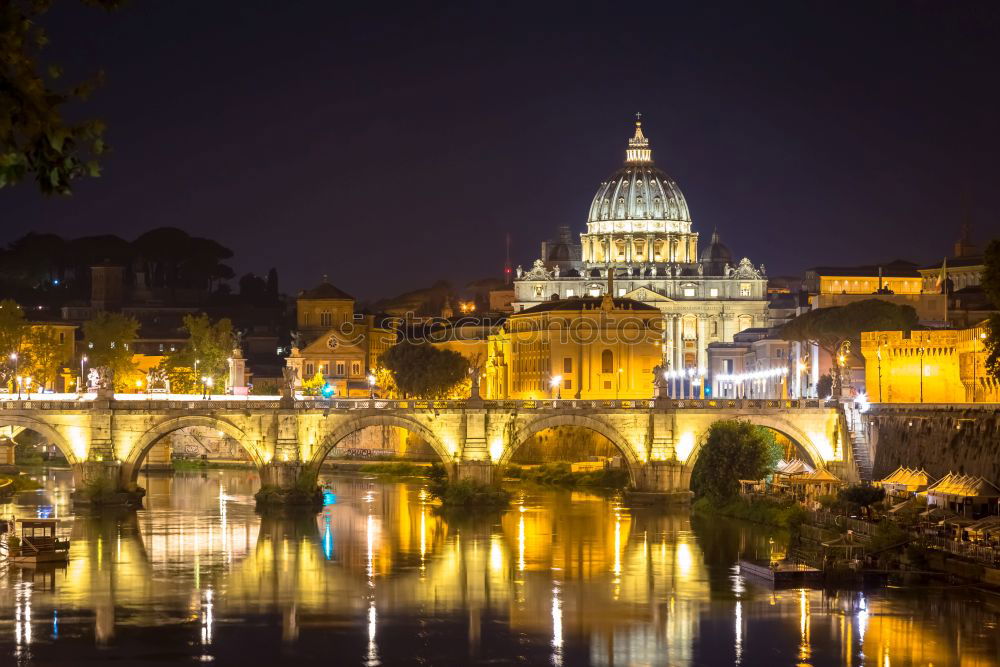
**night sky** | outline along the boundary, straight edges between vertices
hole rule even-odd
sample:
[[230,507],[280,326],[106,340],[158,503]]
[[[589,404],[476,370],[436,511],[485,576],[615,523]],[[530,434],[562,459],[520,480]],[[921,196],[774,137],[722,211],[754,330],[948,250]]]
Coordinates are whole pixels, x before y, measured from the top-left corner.
[[596,186],[622,164],[634,112],[641,111],[656,163],[679,181],[704,244],[716,226],[734,253],[766,265],[771,276],[821,264],[857,264],[904,258],[931,263],[949,252],[968,208],[976,241],[1000,234],[996,205],[1000,155],[1000,3],[939,2],[641,3],[411,3],[137,0],[114,14],[60,2],[47,18],[54,43],[48,54],[81,74],[103,67],[107,84],[79,111],[106,119],[110,147],[101,179],[79,182],[73,198],[43,198],[30,182],[0,192],[1,242],[34,230],[73,236],[112,233],[131,239],[150,228],[173,225],[232,247],[237,274],[277,267],[286,293],[317,283],[322,274],[360,298],[388,296],[444,278],[456,284],[502,272],[505,233],[512,234],[514,264],[529,265],[560,223],[581,233]]

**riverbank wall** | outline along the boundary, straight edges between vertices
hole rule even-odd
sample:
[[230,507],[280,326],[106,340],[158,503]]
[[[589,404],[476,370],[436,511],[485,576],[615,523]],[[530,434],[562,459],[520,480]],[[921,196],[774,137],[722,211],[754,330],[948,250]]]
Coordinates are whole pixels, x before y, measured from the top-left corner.
[[982,405],[965,404],[956,406],[882,404],[873,406],[866,416],[873,458],[873,475],[876,480],[883,478],[900,466],[916,469],[923,468],[935,479],[943,476],[949,472],[980,476],[1000,486],[1000,404]]

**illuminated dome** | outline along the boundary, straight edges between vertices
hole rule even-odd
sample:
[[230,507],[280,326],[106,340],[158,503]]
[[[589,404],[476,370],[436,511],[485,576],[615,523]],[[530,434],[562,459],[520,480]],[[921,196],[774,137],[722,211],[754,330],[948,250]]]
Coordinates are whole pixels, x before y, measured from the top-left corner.
[[637,232],[679,232],[686,233],[691,231],[691,217],[685,198],[677,184],[671,177],[654,165],[648,140],[642,133],[641,120],[637,119],[635,125],[635,134],[628,142],[625,164],[606,181],[601,184],[593,200],[588,217],[588,233]]

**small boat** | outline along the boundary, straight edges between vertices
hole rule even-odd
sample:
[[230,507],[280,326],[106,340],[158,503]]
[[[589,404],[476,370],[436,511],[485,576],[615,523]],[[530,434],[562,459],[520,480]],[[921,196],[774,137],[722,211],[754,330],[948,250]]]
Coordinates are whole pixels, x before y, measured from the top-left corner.
[[32,566],[45,563],[64,563],[68,560],[69,540],[56,538],[57,519],[39,519],[20,519],[16,521],[17,530],[7,536],[7,558],[9,562],[19,565]]
[[750,561],[740,559],[739,564],[739,571],[741,575],[748,575],[761,580],[767,581],[775,587],[792,586],[797,586],[823,583],[824,571],[803,564],[786,561],[780,561],[771,563]]

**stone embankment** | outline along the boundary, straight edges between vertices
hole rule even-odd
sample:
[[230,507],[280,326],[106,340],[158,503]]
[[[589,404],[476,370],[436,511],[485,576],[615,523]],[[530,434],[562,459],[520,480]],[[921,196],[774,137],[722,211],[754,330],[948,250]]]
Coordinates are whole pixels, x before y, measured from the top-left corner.
[[900,466],[916,469],[923,468],[935,479],[952,472],[983,477],[1000,486],[1000,405],[977,406],[891,405],[874,406],[867,415],[870,441],[874,456],[873,474],[876,480],[883,478]]

